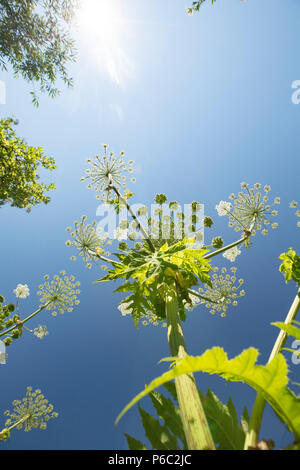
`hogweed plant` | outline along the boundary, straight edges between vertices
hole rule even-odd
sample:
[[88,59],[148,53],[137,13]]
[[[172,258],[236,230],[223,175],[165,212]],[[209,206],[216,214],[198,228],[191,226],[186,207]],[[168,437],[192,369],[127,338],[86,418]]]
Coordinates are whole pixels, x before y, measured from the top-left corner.
[[[229,381],[241,381],[246,383],[258,392],[250,418],[245,408],[240,426],[237,420],[236,412],[232,403],[224,405],[209,391],[204,400],[204,408],[214,439],[219,449],[246,449],[268,450],[274,448],[274,441],[259,441],[259,432],[266,400],[270,404],[280,419],[287,424],[288,428],[294,435],[294,442],[287,448],[293,450],[300,450],[300,395],[296,396],[288,387],[288,368],[282,352],[285,350],[295,354],[294,350],[284,347],[288,335],[300,340],[300,323],[295,320],[300,307],[300,257],[291,247],[287,253],[282,253],[279,258],[282,262],[278,270],[284,274],[286,282],[293,281],[298,285],[298,291],[286,317],[285,321],[272,323],[281,329],[273,348],[266,366],[256,366],[258,351],[253,348],[244,351],[234,359],[229,360],[226,354],[222,348],[215,347],[198,357],[172,358],[173,362],[171,370],[153,381],[136,397],[125,408],[119,416],[117,420],[135,403],[148,393],[158,414],[164,421],[164,436],[168,433],[173,439],[178,436],[178,426],[174,426],[175,413],[173,404],[162,395],[157,394],[153,396],[154,389],[165,384],[170,392],[170,380],[192,372],[199,371],[217,374]],[[153,447],[153,430],[161,426],[158,420],[149,419],[139,408],[146,434]],[[125,435],[130,449],[146,449],[143,444],[130,436]],[[169,415],[171,406],[173,415],[171,420],[166,420],[168,413],[163,413],[156,402],[167,404]],[[156,440],[153,448],[161,450],[162,443]],[[275,204],[280,203],[277,197]]]
[[19,283],[13,291],[17,298],[16,304],[12,303],[5,304],[5,298],[0,294],[0,339],[7,347],[15,340],[22,336],[24,329],[28,331],[40,339],[44,338],[48,333],[46,325],[39,325],[32,330],[28,328],[27,323],[42,312],[44,310],[52,311],[52,316],[56,316],[58,313],[62,314],[66,311],[71,312],[75,306],[79,304],[78,296],[80,292],[79,288],[80,282],[75,280],[74,276],[66,276],[65,271],[61,271],[59,275],[55,275],[51,281],[48,274],[44,276],[44,284],[40,284],[37,294],[40,298],[39,307],[32,313],[24,318],[21,318],[21,314],[19,304],[19,299],[25,299],[31,294],[27,284],[23,285]]
[[12,412],[7,409],[4,413],[5,418],[6,416],[5,427],[0,432],[0,441],[4,441],[10,438],[10,434],[12,429],[22,430],[22,428],[26,433],[36,428],[45,430],[50,419],[58,417],[58,413],[54,411],[53,405],[49,403],[39,389],[33,390],[31,386],[28,386],[27,388],[25,397],[21,400],[14,400],[12,404],[13,408]]
[[[245,183],[241,183],[241,190],[236,194],[231,194],[227,200],[215,205],[218,215],[228,217],[229,226],[242,235],[230,244],[225,245],[221,236],[214,237],[209,244],[204,244],[203,229],[213,226],[213,218],[203,215],[203,206],[195,200],[183,210],[177,201],[168,201],[166,194],[156,194],[150,214],[146,205],[131,205],[129,201],[134,194],[127,188],[126,173],[131,174],[133,161],[126,164],[123,151],[117,159],[111,151],[108,155],[108,146],[104,145],[104,154],[88,160],[89,167],[81,181],[89,180],[89,188],[95,190],[97,199],[103,201],[107,209],[113,209],[115,216],[119,215],[119,222],[112,232],[105,232],[100,223],[88,224],[85,216],[75,223],[75,229],[67,228],[72,238],[66,242],[67,246],[77,249],[87,267],[100,263],[106,274],[95,282],[119,281],[120,285],[113,291],[127,294],[120,303],[119,310],[123,316],[131,315],[136,326],[149,324],[166,327],[169,347],[173,363],[171,370],[149,386],[121,412],[117,420],[142,396],[153,390],[157,382],[174,379],[185,441],[188,449],[215,449],[215,440],[192,372],[199,369],[197,358],[193,359],[188,355],[181,323],[187,319],[187,312],[202,305],[206,306],[212,314],[226,316],[229,306],[236,307],[239,299],[245,295],[244,281],[236,277],[236,266],[230,269],[213,266],[212,262],[220,255],[233,263],[242,252],[242,247],[248,248],[252,237],[259,232],[266,236],[270,228],[275,229],[279,226],[276,219],[280,197],[270,198],[270,186],[257,183],[252,187]],[[260,392],[265,389],[270,368],[274,375],[274,361],[265,367],[266,373],[263,378],[256,372],[261,366],[255,366],[257,351],[252,348],[242,353],[241,358],[230,361],[220,347],[205,353],[202,361],[210,373],[218,373],[230,380],[247,380]],[[254,382],[235,371],[234,365],[242,367],[248,359],[250,371],[259,376]],[[107,246],[118,241],[118,251],[112,255],[107,251]],[[289,424],[296,434],[300,433],[298,421],[292,418]],[[282,367],[282,387],[286,386],[286,368],[284,376],[284,358],[279,355]],[[299,408],[299,400],[284,388],[289,400]],[[257,445],[257,439],[250,438],[249,447]],[[263,399],[270,400],[270,396],[262,392]],[[249,435],[253,426],[249,421]]]

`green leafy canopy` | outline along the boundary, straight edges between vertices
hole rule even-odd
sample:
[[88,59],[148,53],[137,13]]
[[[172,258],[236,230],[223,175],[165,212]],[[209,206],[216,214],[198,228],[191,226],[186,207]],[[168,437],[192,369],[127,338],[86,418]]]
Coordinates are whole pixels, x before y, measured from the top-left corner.
[[[164,298],[170,284],[176,282],[179,298],[179,304],[181,319],[185,321],[185,311],[183,305],[183,300],[187,298],[189,288],[197,284],[199,280],[204,283],[211,285],[209,273],[211,269],[209,261],[203,258],[204,254],[209,250],[199,249],[193,249],[190,239],[184,239],[170,246],[166,243],[153,253],[145,244],[142,248],[136,249],[132,249],[126,253],[116,254],[120,262],[115,263],[106,276],[94,282],[102,282],[112,280],[126,279],[122,285],[115,290],[115,292],[132,292],[121,303],[126,304],[127,308],[132,309],[132,317],[137,327],[140,316],[148,310],[155,311],[156,315],[161,319],[165,318]],[[134,282],[127,282],[131,277]]]
[[54,159],[46,157],[43,153],[43,149],[30,146],[23,140],[16,136],[13,126],[16,123],[12,118],[0,120],[0,206],[9,203],[14,207],[30,209],[31,207],[41,203],[47,204],[51,199],[44,193],[56,187],[52,184],[47,185],[39,181],[38,169],[42,168],[50,170],[55,169],[55,163]]

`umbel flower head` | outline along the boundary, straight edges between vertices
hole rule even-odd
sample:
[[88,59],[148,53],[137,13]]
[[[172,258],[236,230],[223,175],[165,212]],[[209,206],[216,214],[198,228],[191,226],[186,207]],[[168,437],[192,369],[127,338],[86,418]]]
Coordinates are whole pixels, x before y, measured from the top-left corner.
[[[66,243],[67,246],[74,246],[78,250],[79,254],[82,258],[88,268],[91,268],[93,262],[97,262],[99,254],[104,253],[104,246],[113,242],[107,238],[103,233],[102,237],[100,230],[96,230],[96,220],[91,224],[85,224],[86,216],[82,216],[80,222],[76,221],[74,222],[75,227],[73,232],[71,226],[66,229],[70,234],[73,240],[67,240]],[[72,255],[71,260],[76,260],[76,256]],[[109,255],[109,251],[104,254]]]
[[16,288],[15,288],[13,292],[14,292],[17,298],[19,298],[24,299],[30,295],[28,286],[27,284],[23,285],[22,284],[18,284]]
[[[160,318],[149,310],[146,311],[140,314],[139,319],[140,319],[143,326],[151,325],[156,326],[161,325],[162,327],[166,327],[167,325],[165,321],[162,322]],[[117,309],[121,312],[122,316],[131,315],[132,313],[132,309],[130,306],[130,302],[126,302],[126,299],[120,303]]]
[[227,250],[223,253],[223,257],[227,259],[232,262],[234,262],[236,258],[240,253],[241,255],[241,250],[236,246],[232,248]]
[[229,197],[229,199],[234,202],[221,201],[216,207],[217,211],[220,216],[229,215],[229,226],[234,227],[236,231],[244,230],[247,231],[251,230],[253,236],[258,230],[265,236],[268,232],[268,228],[269,224],[274,229],[278,227],[278,222],[271,222],[269,217],[277,217],[278,211],[273,208],[276,205],[280,204],[280,198],[276,197],[272,203],[269,202],[269,193],[271,189],[270,185],[265,185],[261,191],[262,186],[260,183],[256,183],[253,188],[249,188],[248,184],[242,181],[241,186],[242,191],[236,196],[232,193]]
[[222,268],[220,275],[218,267],[213,268],[214,273],[212,276],[212,287],[205,285],[205,288],[198,288],[200,294],[211,300],[211,302],[203,299],[198,299],[198,303],[205,304],[207,308],[211,308],[210,312],[211,314],[220,313],[222,317],[226,317],[227,310],[229,305],[237,306],[238,302],[236,298],[245,296],[245,291],[240,289],[244,282],[243,279],[236,280],[236,267],[230,268],[231,274],[228,273],[226,268]]
[[80,284],[80,281],[75,282],[74,276],[67,277],[65,271],[61,271],[60,274],[62,277],[55,275],[52,281],[49,281],[49,275],[44,276],[46,282],[39,286],[39,291],[36,293],[41,297],[40,300],[41,306],[45,305],[47,310],[53,310],[52,315],[57,316],[57,311],[62,315],[66,309],[70,313],[73,309],[74,305],[78,305],[80,301],[76,298],[80,291],[78,288]]
[[38,325],[38,327],[37,327],[33,330],[33,334],[39,338],[39,339],[43,339],[45,336],[49,334],[46,326],[44,325]]
[[[297,209],[295,213],[295,214],[299,219],[300,215],[300,208],[299,210],[300,204],[296,201],[291,201],[289,205],[290,205],[290,208]],[[300,221],[297,221],[297,227],[300,227]]]
[[26,396],[21,400],[14,400],[12,404],[14,408],[12,412],[8,410],[3,413],[7,418],[5,424],[6,428],[0,434],[0,436],[10,429],[14,427],[19,430],[23,429],[27,432],[35,428],[46,429],[48,420],[58,417],[58,413],[53,411],[53,407],[44,396],[39,389],[32,391],[32,387],[27,387]]
[[[104,156],[97,155],[92,159],[88,159],[87,161],[90,166],[86,171],[86,176],[81,178],[82,182],[89,178],[90,182],[87,188],[93,189],[99,193],[104,191],[111,186],[115,186],[117,189],[126,188],[126,173],[131,174],[133,170],[132,166],[134,162],[131,159],[127,164],[124,160],[124,151],[120,152],[119,157],[115,157],[113,152],[108,152],[108,145],[104,144],[103,146],[104,150]],[[135,182],[135,178],[131,178],[131,182]],[[98,193],[98,199],[101,197]]]

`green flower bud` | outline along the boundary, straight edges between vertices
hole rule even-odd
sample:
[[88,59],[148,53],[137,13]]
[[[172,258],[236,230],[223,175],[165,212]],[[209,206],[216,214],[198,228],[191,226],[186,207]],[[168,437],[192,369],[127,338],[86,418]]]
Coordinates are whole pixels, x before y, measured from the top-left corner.
[[1,294],[0,297],[0,303],[4,303],[4,299],[5,300],[3,296]]
[[20,337],[22,333],[19,329],[15,329],[11,332],[11,336],[14,338],[12,339],[16,339]]
[[5,323],[6,327],[8,328],[12,326],[15,322],[14,322],[13,318],[9,318]]
[[178,202],[176,201],[171,201],[169,204],[169,209],[172,210],[177,210],[179,206]]
[[213,239],[211,243],[214,248],[218,249],[222,247],[224,242],[223,241],[222,237],[217,237],[213,238]]
[[8,310],[11,312],[13,312],[15,309],[15,305],[13,303],[9,303],[7,306]]
[[125,242],[120,242],[118,246],[119,250],[122,251],[127,250],[128,246],[129,245]]
[[202,206],[199,202],[195,201],[194,200],[191,204],[192,211],[194,212],[198,212],[200,211]]
[[203,222],[204,227],[206,227],[210,228],[213,224],[214,223],[211,217],[204,217]]
[[11,344],[12,340],[10,337],[6,337],[3,341],[5,345],[5,346],[9,346]]
[[167,196],[164,194],[157,194],[154,199],[155,203],[160,205],[165,203],[167,200]]
[[197,224],[198,220],[199,222],[199,218],[196,214],[192,214],[189,219],[193,224]]

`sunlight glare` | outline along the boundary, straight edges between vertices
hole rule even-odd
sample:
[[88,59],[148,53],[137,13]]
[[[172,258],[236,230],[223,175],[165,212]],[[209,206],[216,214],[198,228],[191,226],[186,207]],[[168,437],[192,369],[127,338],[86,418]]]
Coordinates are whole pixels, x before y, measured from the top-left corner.
[[118,16],[116,9],[116,3],[110,2],[106,0],[84,0],[77,16],[77,22],[82,39],[86,42],[85,47],[94,64],[98,67],[107,71],[112,81],[121,86],[123,86],[126,78],[130,78],[133,74],[133,67],[131,62],[121,45],[121,37],[126,31],[126,22]]

